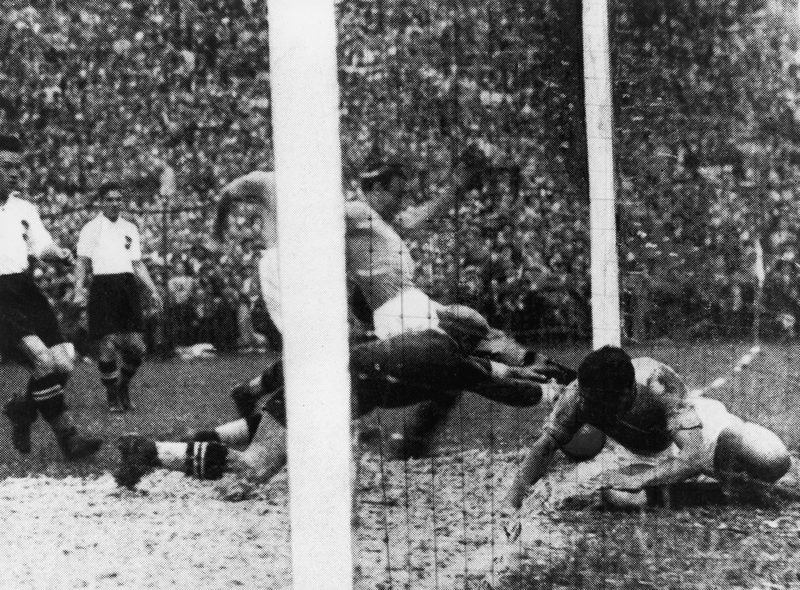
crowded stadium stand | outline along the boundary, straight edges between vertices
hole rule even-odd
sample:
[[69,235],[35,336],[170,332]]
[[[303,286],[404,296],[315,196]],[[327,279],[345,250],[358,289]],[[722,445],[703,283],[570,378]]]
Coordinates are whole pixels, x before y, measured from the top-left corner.
[[[256,332],[262,323],[253,262],[258,256],[258,226],[247,214],[234,220],[239,235],[221,253],[206,247],[216,189],[239,174],[272,166],[266,8],[260,0],[62,1],[17,2],[0,20],[0,93],[11,100],[9,121],[25,138],[30,194],[56,237],[71,248],[89,215],[93,193],[109,166],[122,164],[130,186],[130,211],[143,231],[143,247],[152,274],[165,293],[166,314],[151,319],[150,340],[154,348],[205,341],[230,350],[257,342],[243,331],[243,315],[255,313]],[[575,33],[578,13],[558,3],[474,3],[356,0],[339,3],[342,140],[348,191],[369,156],[401,155],[421,178],[420,200],[440,189],[454,156],[468,143],[478,144],[491,161],[480,198],[465,200],[455,215],[431,224],[431,231],[410,239],[420,281],[435,299],[475,304],[494,324],[529,338],[586,338],[589,329],[588,234],[580,38]],[[635,0],[620,0],[612,18],[620,214],[619,227],[626,336],[636,340],[709,334],[734,337],[751,330],[755,307],[766,309],[762,330],[794,337],[797,306],[798,211],[793,202],[800,161],[797,109],[800,91],[797,39],[778,14],[766,11],[758,0],[741,1],[727,13],[709,5],[653,11],[634,9]],[[40,269],[36,275],[58,305],[68,330],[80,340],[80,313],[70,308],[73,281],[67,270]],[[760,236],[769,260],[763,302],[757,302],[753,242]],[[762,33],[777,27],[784,35]]]

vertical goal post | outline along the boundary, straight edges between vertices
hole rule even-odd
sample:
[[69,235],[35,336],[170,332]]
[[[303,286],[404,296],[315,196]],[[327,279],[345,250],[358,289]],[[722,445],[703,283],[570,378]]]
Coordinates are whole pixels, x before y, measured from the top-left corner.
[[614,169],[612,84],[609,34],[610,30],[608,0],[582,0],[582,16],[584,77],[590,208],[590,257],[592,329],[592,344],[594,349],[607,345],[621,345],[621,326],[616,216],[616,195]]
[[353,586],[351,515],[351,463],[349,358],[345,276],[345,233],[339,117],[339,92],[337,74],[335,9],[333,0],[268,0],[269,46],[277,202],[278,234],[288,426],[288,459],[293,589],[298,590],[345,590]]

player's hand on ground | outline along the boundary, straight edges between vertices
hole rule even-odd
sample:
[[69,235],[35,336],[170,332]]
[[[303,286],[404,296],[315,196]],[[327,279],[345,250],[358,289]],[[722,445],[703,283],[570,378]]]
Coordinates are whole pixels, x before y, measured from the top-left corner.
[[499,519],[507,541],[511,543],[515,542],[520,536],[522,528],[522,524],[519,511],[506,502],[500,507],[499,514]]
[[612,489],[621,491],[634,492],[640,491],[643,487],[643,483],[637,477],[625,474],[615,470],[602,472],[592,480],[600,489]]

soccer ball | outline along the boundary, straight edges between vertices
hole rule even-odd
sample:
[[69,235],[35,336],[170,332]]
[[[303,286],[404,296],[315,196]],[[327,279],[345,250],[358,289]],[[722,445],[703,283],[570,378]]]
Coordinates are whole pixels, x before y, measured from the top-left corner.
[[606,436],[603,432],[591,425],[585,424],[566,445],[561,447],[562,452],[568,457],[577,462],[587,461],[597,456],[602,450],[606,441]]

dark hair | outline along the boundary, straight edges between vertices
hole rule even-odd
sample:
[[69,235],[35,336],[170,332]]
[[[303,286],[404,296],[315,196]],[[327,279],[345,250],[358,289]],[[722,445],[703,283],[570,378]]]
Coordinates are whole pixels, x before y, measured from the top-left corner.
[[407,181],[411,176],[411,172],[406,164],[398,159],[391,159],[386,161],[378,160],[370,162],[365,165],[365,171],[360,176],[362,189],[366,192],[372,191],[378,186],[388,189],[395,176]]
[[624,350],[615,346],[605,346],[588,354],[581,363],[578,369],[578,383],[581,388],[592,392],[596,391],[602,394],[606,392],[614,393],[623,391],[634,385],[636,377],[631,358]]
[[123,188],[119,182],[112,181],[102,183],[100,186],[97,193],[97,199],[99,200],[105,198],[110,192],[115,191],[119,191]]
[[22,151],[22,147],[21,142],[18,136],[14,135],[0,135],[0,151],[4,151],[8,152],[19,153]]

